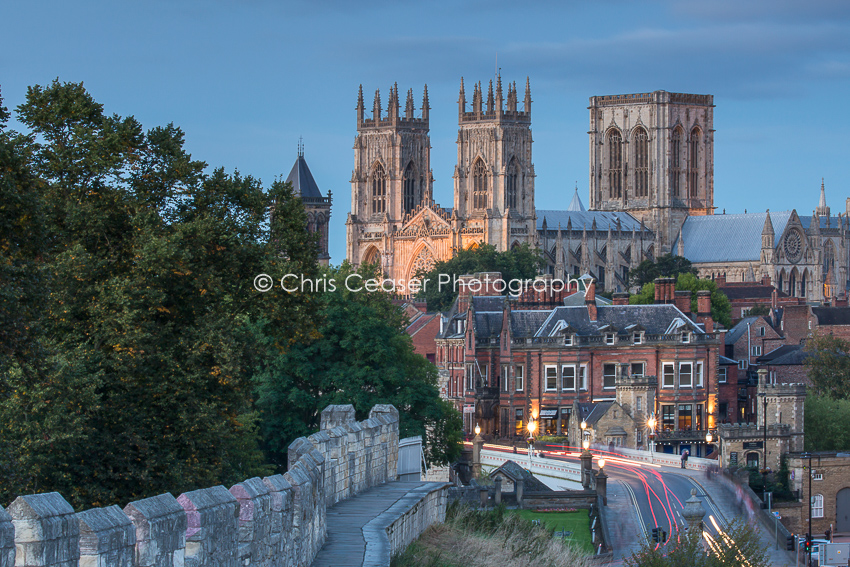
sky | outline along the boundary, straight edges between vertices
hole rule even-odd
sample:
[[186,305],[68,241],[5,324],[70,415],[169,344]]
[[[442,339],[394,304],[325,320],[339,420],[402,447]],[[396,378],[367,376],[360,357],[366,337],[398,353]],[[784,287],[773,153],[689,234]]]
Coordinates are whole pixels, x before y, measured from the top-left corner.
[[717,213],[793,209],[808,215],[817,205],[822,177],[833,215],[845,211],[845,199],[850,196],[850,113],[840,97],[850,89],[850,2],[839,0],[570,1],[508,2],[497,0],[462,2],[312,0],[308,1],[237,0],[55,1],[30,0],[4,3],[0,37],[0,91],[10,110],[23,102],[27,87],[53,81],[82,82],[109,114],[133,115],[147,128],[173,123],[184,130],[188,152],[212,166],[248,174],[270,184],[277,175],[286,178],[296,158],[299,137],[303,137],[305,158],[322,192],[334,191],[329,251],[335,264],[345,257],[345,218],[349,213],[358,85],[363,85],[367,109],[378,88],[386,105],[388,88],[397,82],[401,93],[413,87],[418,107],[426,82],[430,97],[430,129],[435,201],[452,207],[452,175],[457,156],[457,101],[460,80],[488,82],[499,67],[504,81],[531,82],[536,202],[538,209],[565,209],[576,187],[588,205],[588,100],[590,96],[658,91],[714,94],[715,202]]

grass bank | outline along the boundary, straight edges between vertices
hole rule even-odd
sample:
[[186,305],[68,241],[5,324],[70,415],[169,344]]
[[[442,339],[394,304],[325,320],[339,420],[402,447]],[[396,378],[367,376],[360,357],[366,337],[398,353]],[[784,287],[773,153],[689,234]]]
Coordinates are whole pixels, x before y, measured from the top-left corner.
[[534,525],[532,521],[502,507],[487,511],[477,511],[454,502],[448,509],[446,523],[433,525],[401,554],[393,559],[390,567],[491,567],[495,565],[509,565],[513,567],[588,567],[590,563],[584,548],[553,538],[552,530],[542,525]]

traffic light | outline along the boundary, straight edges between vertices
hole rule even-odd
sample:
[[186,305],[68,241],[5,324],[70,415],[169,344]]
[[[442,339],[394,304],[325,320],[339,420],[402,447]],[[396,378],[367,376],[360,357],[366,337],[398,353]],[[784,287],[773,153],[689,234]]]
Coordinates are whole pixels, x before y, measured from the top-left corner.
[[790,551],[794,551],[795,549],[795,536],[791,535],[786,537],[786,550]]
[[812,541],[809,535],[806,539],[805,541],[804,548],[805,553],[811,553],[812,549]]
[[662,543],[666,542],[667,538],[667,532],[663,530],[661,530],[660,533],[661,543]]
[[652,540],[655,544],[656,543],[660,542],[660,529],[656,527],[652,529]]

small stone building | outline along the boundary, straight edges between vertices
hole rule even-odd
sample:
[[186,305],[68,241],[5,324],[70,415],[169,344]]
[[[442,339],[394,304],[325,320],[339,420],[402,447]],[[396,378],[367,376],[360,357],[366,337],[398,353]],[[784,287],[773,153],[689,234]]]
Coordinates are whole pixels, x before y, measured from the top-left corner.
[[550,491],[551,489],[535,477],[534,475],[514,461],[508,460],[489,474],[489,478],[494,480],[501,479],[502,492],[515,492],[517,482],[522,480],[525,492],[541,492]]
[[824,532],[831,527],[834,535],[850,535],[850,452],[823,452],[812,454],[811,460],[803,453],[789,454],[790,488],[800,493],[801,507],[785,511],[781,521],[793,533],[806,533],[811,502],[812,533],[814,537],[823,537]]

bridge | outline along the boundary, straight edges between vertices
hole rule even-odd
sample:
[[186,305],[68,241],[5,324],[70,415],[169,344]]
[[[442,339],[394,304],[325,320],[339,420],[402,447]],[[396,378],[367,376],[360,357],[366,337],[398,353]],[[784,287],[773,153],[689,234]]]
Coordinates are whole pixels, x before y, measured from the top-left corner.
[[356,422],[353,406],[330,406],[322,412],[320,432],[295,440],[289,448],[286,474],[245,480],[228,489],[220,486],[183,493],[177,498],[168,493],[129,503],[122,509],[116,505],[77,512],[57,492],[17,497],[4,511],[0,506],[0,567],[282,567],[388,565],[391,555],[402,550],[430,524],[445,519],[447,487],[445,483],[398,482],[397,466],[399,455],[399,412],[391,405],[375,405],[366,421]]

